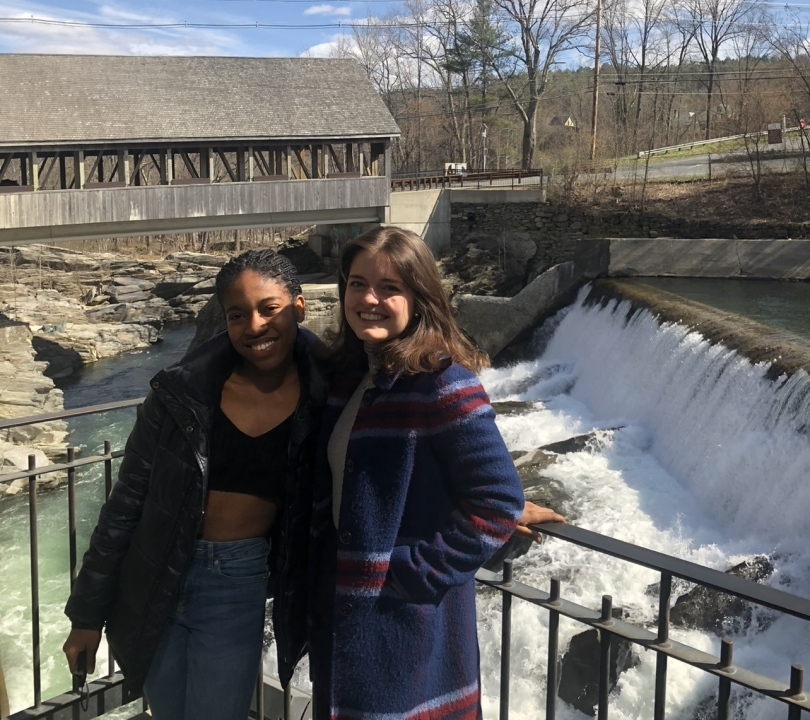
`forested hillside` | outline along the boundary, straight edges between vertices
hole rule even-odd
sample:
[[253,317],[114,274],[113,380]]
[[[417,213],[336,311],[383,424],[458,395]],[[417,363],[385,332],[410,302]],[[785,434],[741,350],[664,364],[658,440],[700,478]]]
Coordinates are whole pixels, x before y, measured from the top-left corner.
[[[357,57],[399,124],[403,134],[394,151],[394,172],[426,172],[442,169],[445,162],[466,162],[469,168],[553,167],[590,160],[597,8],[593,0],[406,0],[396,9],[353,26],[352,35],[343,37],[332,54]],[[759,131],[784,118],[789,127],[810,116],[810,17],[807,7],[743,0],[604,0],[600,21],[600,67],[596,158],[604,160],[690,140]]]

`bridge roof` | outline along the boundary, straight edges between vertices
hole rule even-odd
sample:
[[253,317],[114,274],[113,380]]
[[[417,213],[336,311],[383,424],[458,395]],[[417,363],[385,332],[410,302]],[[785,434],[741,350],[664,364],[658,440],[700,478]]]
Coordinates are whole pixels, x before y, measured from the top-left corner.
[[0,54],[0,148],[47,147],[204,141],[341,139],[390,137],[400,135],[396,123],[357,62],[343,59],[202,57],[95,56]]

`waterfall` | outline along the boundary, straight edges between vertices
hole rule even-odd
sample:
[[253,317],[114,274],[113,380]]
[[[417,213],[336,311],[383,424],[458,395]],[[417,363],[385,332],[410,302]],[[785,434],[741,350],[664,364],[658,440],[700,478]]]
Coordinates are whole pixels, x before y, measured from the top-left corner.
[[[769,583],[810,598],[807,512],[810,504],[810,379],[804,370],[773,381],[767,378],[768,363],[757,364],[677,323],[661,323],[649,310],[632,311],[628,301],[587,306],[585,289],[574,304],[557,316],[539,358],[506,368],[485,370],[481,378],[494,401],[534,401],[527,414],[499,416],[498,424],[510,449],[528,449],[593,430],[596,437],[588,451],[562,456],[544,474],[563,485],[575,500],[567,510],[576,524],[601,533],[723,570],[756,554],[770,554],[777,568]],[[602,593],[610,593],[633,622],[652,623],[658,611],[646,588],[659,579],[654,572],[552,540],[514,563],[519,580],[547,589],[550,576],[562,577],[564,597],[598,609]],[[513,682],[514,716],[528,718],[543,715],[547,613],[520,602],[513,621],[513,667],[521,667],[521,677]],[[786,680],[791,662],[810,662],[810,632],[803,621],[780,617],[766,632],[735,637],[735,661],[753,670]],[[651,717],[654,687],[654,653],[640,653],[640,665],[624,674],[611,701],[611,718]],[[500,600],[483,595],[479,603],[486,716],[496,714]],[[676,663],[670,666],[668,717],[692,719],[697,702],[715,689],[714,681]],[[718,655],[719,638],[694,630],[673,629],[674,638]],[[745,719],[771,718],[785,713],[775,702],[746,697]],[[584,628],[564,622],[560,648]],[[559,717],[583,717],[565,707]]]

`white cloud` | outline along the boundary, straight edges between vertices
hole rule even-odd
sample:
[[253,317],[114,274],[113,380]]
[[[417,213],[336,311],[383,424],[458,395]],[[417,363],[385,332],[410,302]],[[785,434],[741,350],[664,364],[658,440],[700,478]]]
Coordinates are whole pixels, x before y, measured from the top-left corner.
[[351,16],[351,8],[344,6],[336,6],[328,4],[320,4],[309,7],[302,13],[305,15],[316,15],[321,14],[339,16]]
[[332,36],[330,40],[323,42],[307,48],[299,54],[300,57],[319,58],[324,58],[335,57],[335,51],[341,45],[345,45],[348,36],[339,33]]
[[[0,52],[74,54],[163,55],[232,55],[243,54],[250,49],[240,37],[239,32],[213,28],[197,28],[186,30],[182,28],[130,29],[105,29],[79,26],[45,25],[28,22],[0,24]],[[4,17],[27,19],[34,17],[54,21],[85,23],[108,22],[143,24],[182,22],[182,18],[134,12],[113,3],[99,4],[93,13],[74,9],[68,10],[45,2],[37,3],[14,0],[2,3]],[[262,55],[286,55],[286,53],[263,47]]]

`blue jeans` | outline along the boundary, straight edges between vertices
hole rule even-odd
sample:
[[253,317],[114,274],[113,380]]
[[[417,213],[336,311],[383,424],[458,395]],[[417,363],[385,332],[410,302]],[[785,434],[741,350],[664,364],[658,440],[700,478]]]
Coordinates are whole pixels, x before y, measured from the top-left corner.
[[246,720],[259,671],[264,628],[269,546],[265,537],[229,542],[197,541],[194,559],[183,585],[175,611],[163,635],[146,680],[144,690],[155,720]]

